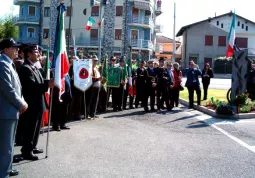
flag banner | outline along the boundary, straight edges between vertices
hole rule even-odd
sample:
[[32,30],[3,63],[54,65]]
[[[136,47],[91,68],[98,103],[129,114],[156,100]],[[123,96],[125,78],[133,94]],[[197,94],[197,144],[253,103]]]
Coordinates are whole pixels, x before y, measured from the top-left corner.
[[120,87],[121,72],[120,68],[110,67],[108,69],[108,77],[107,86],[110,87]]
[[228,41],[229,43],[227,48],[226,57],[232,57],[234,52],[235,39],[236,35],[235,36],[236,22],[236,15],[237,14],[233,13],[232,21],[228,37]]
[[94,23],[96,22],[93,18],[89,17],[86,27],[86,30],[89,31]]
[[73,63],[74,81],[74,86],[78,89],[84,92],[90,88],[90,85],[91,87],[93,83],[91,73],[92,75],[92,60],[86,59],[81,59],[79,60],[74,60]]
[[106,56],[104,60],[102,71],[102,79],[101,83],[104,87],[105,91],[107,88],[108,74],[108,56]]
[[66,47],[65,31],[64,18],[65,17],[64,12],[66,11],[66,7],[62,4],[58,7],[59,14],[58,12],[58,19],[57,23],[56,32],[54,51],[54,57],[52,63],[52,69],[54,69],[54,78],[55,86],[60,90],[59,95],[59,99],[61,102],[61,96],[65,91],[65,75],[67,75],[69,70],[69,64],[67,56]]

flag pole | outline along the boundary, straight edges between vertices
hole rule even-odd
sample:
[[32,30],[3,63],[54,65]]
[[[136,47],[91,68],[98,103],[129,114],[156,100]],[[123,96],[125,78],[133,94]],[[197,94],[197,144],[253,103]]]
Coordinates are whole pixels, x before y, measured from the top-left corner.
[[83,117],[85,117],[84,122],[85,120],[86,118],[87,120],[87,115],[86,102],[86,93],[85,95],[86,91],[84,91],[84,112],[85,116]]
[[45,158],[48,158],[48,152],[49,138],[50,129],[51,117],[52,106],[53,96],[53,92],[54,88],[51,89],[50,102],[50,108],[48,114],[49,114],[48,117],[49,118],[48,121],[48,127],[47,134],[46,149],[46,154]]

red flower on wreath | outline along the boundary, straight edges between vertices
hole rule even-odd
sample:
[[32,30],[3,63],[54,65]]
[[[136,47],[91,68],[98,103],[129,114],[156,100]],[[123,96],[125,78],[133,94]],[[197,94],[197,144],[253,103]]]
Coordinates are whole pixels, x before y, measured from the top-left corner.
[[79,77],[82,79],[84,79],[88,78],[88,74],[89,75],[87,70],[84,68],[82,68],[79,73]]

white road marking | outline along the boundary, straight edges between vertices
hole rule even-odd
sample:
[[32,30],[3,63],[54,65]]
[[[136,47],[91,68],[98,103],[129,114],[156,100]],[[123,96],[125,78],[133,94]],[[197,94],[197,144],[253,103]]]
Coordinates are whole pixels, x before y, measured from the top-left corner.
[[[199,120],[204,122],[212,127],[222,133],[228,137],[241,145],[254,153],[255,153],[255,146],[253,146],[249,145],[236,137],[232,135],[226,131],[217,126],[218,125],[222,124],[226,124],[226,123],[230,124],[241,123],[238,121],[230,120],[232,121],[226,120],[221,120],[213,118],[210,116],[204,114],[194,117],[197,118]],[[186,112],[190,115],[198,114],[202,114],[202,113],[197,111],[193,111],[191,112]],[[240,122],[243,123],[245,122]],[[253,121],[254,123],[254,120]]]

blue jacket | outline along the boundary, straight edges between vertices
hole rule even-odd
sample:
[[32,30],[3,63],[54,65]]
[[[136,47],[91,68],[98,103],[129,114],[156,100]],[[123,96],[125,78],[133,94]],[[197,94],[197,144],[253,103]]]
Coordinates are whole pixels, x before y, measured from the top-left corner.
[[185,85],[186,87],[195,86],[200,86],[199,78],[199,74],[201,76],[202,74],[200,70],[198,69],[195,70],[191,68],[190,68],[186,70],[187,80]]

